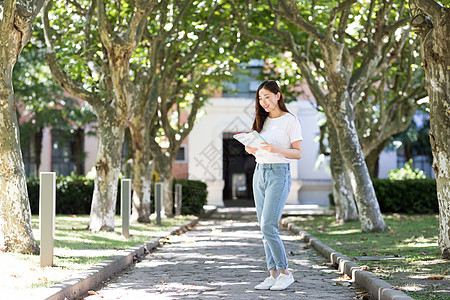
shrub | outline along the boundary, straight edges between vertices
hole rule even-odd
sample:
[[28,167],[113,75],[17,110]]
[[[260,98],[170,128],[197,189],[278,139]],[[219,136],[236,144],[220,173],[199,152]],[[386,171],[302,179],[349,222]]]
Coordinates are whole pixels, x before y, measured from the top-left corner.
[[422,179],[400,180],[373,179],[374,188],[382,212],[397,213],[406,213],[410,214],[417,213],[434,213],[439,211],[437,196],[436,183],[435,179]]
[[[84,176],[71,174],[71,176],[58,176],[56,179],[56,214],[89,214],[90,212],[92,196],[94,188],[94,181],[86,178]],[[27,178],[27,184],[28,192],[31,209],[32,214],[39,214],[39,185],[40,183],[39,178]]]
[[[372,179],[374,188],[380,208],[382,213],[405,213],[409,214],[420,213],[437,213],[439,210],[437,197],[436,182],[434,179],[393,180],[383,179]],[[330,203],[334,204],[333,194],[329,194]]]
[[[90,214],[92,198],[94,187],[94,180],[78,175],[73,175],[69,176],[58,176],[56,179],[56,214]],[[200,181],[182,180],[174,180],[174,185],[178,183],[182,184],[182,214],[199,214],[203,213],[203,207],[206,203],[207,199],[207,195],[206,184]],[[27,181],[28,194],[31,208],[31,213],[35,215],[39,214],[39,193],[40,183],[39,178],[28,178]],[[120,214],[120,182],[119,184],[116,205],[116,214]],[[151,202],[151,212],[154,212],[153,196]]]
[[206,183],[199,181],[180,179],[174,179],[173,184],[173,193],[175,190],[175,184],[182,184],[182,209],[181,211],[183,215],[188,214],[200,214],[204,213],[203,207],[207,202],[207,187]]

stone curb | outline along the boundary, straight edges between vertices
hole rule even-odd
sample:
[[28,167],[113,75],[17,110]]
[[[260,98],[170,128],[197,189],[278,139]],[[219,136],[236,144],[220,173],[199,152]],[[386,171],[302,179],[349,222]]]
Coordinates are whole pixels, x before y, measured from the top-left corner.
[[[114,256],[98,263],[90,269],[68,279],[47,289],[43,298],[47,300],[55,300],[74,299],[85,294],[90,290],[101,284],[101,282],[119,272],[137,260],[157,247],[160,243],[167,235],[159,237],[156,237],[145,243],[138,244],[120,252]],[[191,227],[198,223],[198,216],[196,218],[180,226],[176,226],[169,230],[169,235],[175,234],[181,231],[187,231],[189,226]]]
[[394,290],[392,285],[382,280],[372,273],[364,270],[350,258],[335,250],[325,244],[315,237],[294,224],[289,222],[288,218],[284,218],[279,223],[289,230],[299,235],[302,240],[309,243],[323,256],[329,260],[336,269],[343,273],[348,275],[354,282],[370,291],[371,295],[371,299],[388,300],[412,300],[412,298],[400,290]]

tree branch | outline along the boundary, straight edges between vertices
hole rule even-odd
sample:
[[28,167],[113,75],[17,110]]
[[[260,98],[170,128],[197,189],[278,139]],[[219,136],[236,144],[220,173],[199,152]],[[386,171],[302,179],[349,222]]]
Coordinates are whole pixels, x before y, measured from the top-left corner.
[[85,89],[81,83],[73,81],[58,65],[55,51],[51,36],[51,28],[49,22],[48,14],[51,8],[53,1],[50,1],[44,8],[42,15],[43,22],[44,28],[44,34],[47,47],[45,58],[50,69],[52,74],[53,80],[57,83],[64,89],[71,94],[84,100],[94,106],[94,105],[98,100],[97,96],[90,92]]
[[110,39],[110,34],[112,37],[112,32],[108,29],[112,27],[108,19],[106,14],[105,3],[103,0],[97,0],[98,22],[98,27],[100,35],[100,38],[103,44],[109,52],[111,51],[112,47],[112,43]]
[[340,2],[338,6],[333,8],[331,12],[327,28],[327,39],[332,39],[336,29],[335,27],[335,23],[338,15],[341,11],[344,15],[346,12],[348,16],[349,10],[348,12],[349,8],[358,0],[345,0],[344,2]]
[[411,12],[416,11],[412,14],[414,17],[418,15],[417,9],[421,10],[426,15],[431,18],[433,23],[438,22],[440,21],[443,11],[445,8],[433,0],[410,0],[410,6]]
[[[300,30],[304,31],[318,42],[321,43],[325,39],[325,35],[321,32],[314,26],[308,23],[300,14],[298,10],[296,0],[284,0],[280,0],[281,4],[283,7],[283,11],[275,10],[271,10],[274,14],[279,16],[298,26]],[[270,6],[272,6],[269,0],[268,1]]]

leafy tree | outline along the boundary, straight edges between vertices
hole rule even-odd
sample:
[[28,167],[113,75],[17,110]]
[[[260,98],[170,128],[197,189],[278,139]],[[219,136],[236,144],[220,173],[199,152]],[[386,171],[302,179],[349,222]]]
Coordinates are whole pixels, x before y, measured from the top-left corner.
[[416,32],[421,38],[422,65],[424,69],[430,106],[430,140],[433,156],[433,168],[436,179],[439,208],[439,244],[443,258],[450,259],[450,253],[450,156],[450,65],[449,54],[450,44],[450,5],[448,1],[442,1],[446,6],[432,0],[410,0],[409,4],[411,8],[410,13],[413,18],[411,24]]
[[50,4],[45,8],[43,19],[47,46],[47,58],[54,80],[71,94],[85,100],[92,105],[98,121],[98,132],[99,144],[96,162],[96,174],[89,228],[93,231],[114,229],[114,219],[118,180],[120,171],[125,127],[136,107],[137,90],[130,69],[130,58],[138,46],[149,14],[158,6],[157,1],[136,1],[132,3],[121,1],[110,3],[100,1],[63,1],[55,3],[51,21],[49,18]]
[[[20,133],[22,149],[29,147],[31,143],[34,147],[33,151],[35,155],[35,170],[39,170],[42,142],[43,128],[48,127],[59,130],[63,135],[64,140],[69,142],[83,137],[83,125],[94,121],[95,117],[92,112],[90,106],[86,104],[81,104],[73,98],[64,96],[62,89],[52,81],[51,74],[46,63],[44,58],[45,50],[45,45],[42,41],[42,30],[35,30],[30,41],[24,48],[15,66],[13,74],[13,83],[19,116],[25,121],[20,126]],[[72,148],[76,174],[81,174],[83,169],[81,165],[84,156],[81,142],[77,141]],[[41,22],[38,17],[35,25],[39,27]],[[34,143],[30,142],[34,139]]]
[[328,126],[334,130],[331,134],[337,137],[337,149],[332,149],[332,153],[342,157],[332,161],[342,162],[348,176],[358,207],[362,227],[363,231],[383,231],[387,229],[382,218],[364,158],[364,154],[359,143],[355,121],[355,107],[372,81],[374,74],[381,74],[399,54],[400,46],[409,32],[401,29],[409,22],[402,7],[404,2],[386,1],[382,2],[349,0],[332,5],[325,1],[307,1],[281,0],[279,1],[267,1],[267,5],[255,5],[251,1],[247,6],[236,3],[236,17],[244,34],[269,45],[275,45],[292,52],[293,60],[305,79],[318,104],[322,107],[327,118]]
[[[130,122],[130,127],[133,140],[133,176],[134,180],[133,211],[140,221],[148,221],[151,173],[148,169],[150,165],[149,160],[153,157],[153,165],[159,176],[159,180],[166,186],[163,204],[166,215],[172,215],[173,203],[171,196],[173,174],[172,165],[182,142],[193,128],[198,109],[202,106],[208,94],[218,88],[224,78],[230,79],[231,71],[235,66],[232,56],[236,35],[232,28],[226,26],[227,21],[225,17],[227,6],[218,1],[170,1],[161,6],[148,23],[141,46],[137,49],[135,57],[141,63],[136,72],[149,74],[152,79],[148,80],[149,84],[139,97],[139,109],[135,110]],[[148,106],[148,101],[153,104]]]
[[5,0],[0,2],[0,129],[0,247],[1,251],[14,251],[22,253],[32,253],[37,254],[39,250],[33,235],[31,225],[31,215],[27,190],[25,171],[20,147],[19,130],[14,99],[14,92],[12,86],[12,71],[23,48],[28,42],[31,36],[33,21],[45,3],[44,0]]

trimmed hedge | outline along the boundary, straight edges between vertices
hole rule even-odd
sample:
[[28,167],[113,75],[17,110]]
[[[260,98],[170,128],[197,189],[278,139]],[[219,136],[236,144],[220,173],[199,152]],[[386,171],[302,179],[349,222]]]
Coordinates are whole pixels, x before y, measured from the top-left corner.
[[[94,181],[81,176],[58,176],[56,179],[56,214],[90,214],[92,196],[94,188]],[[27,185],[30,204],[32,214],[39,214],[39,178],[29,178],[27,181]]]
[[207,202],[207,186],[205,182],[199,181],[180,179],[174,179],[173,184],[173,192],[175,192],[175,184],[182,184],[182,207],[181,212],[183,215],[190,214],[200,214],[204,213],[203,207]]
[[[86,178],[82,176],[61,176],[56,178],[56,214],[90,214],[92,197],[94,188],[94,180]],[[182,214],[199,214],[203,213],[203,205],[205,205],[207,200],[207,195],[206,184],[200,181],[180,180],[174,180],[174,183],[182,183]],[[28,178],[27,181],[28,194],[31,208],[31,213],[35,215],[39,214],[39,178]],[[120,214],[120,185],[119,183],[116,205],[116,214]],[[154,211],[153,197],[150,204],[152,213]]]
[[400,180],[372,179],[380,208],[383,213],[405,213],[409,214],[418,213],[437,213],[439,209],[437,197],[436,182],[434,179],[422,179]]
[[[372,179],[374,188],[380,208],[382,213],[405,213],[409,214],[422,213],[437,213],[439,210],[437,197],[436,182],[434,179],[414,179],[400,180],[378,179]],[[330,203],[334,205],[333,195],[330,193]]]

